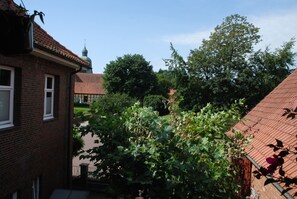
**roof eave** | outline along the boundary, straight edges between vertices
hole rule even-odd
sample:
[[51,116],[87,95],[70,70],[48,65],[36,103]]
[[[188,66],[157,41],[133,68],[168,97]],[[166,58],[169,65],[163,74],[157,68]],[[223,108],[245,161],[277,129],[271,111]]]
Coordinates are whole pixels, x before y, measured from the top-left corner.
[[80,64],[70,61],[67,60],[53,54],[37,48],[35,47],[31,53],[31,54],[35,56],[40,57],[47,60],[60,64],[73,69],[78,70],[81,68],[79,67],[83,64]]
[[[287,199],[294,199],[290,194],[289,192],[285,192],[283,187],[279,184],[277,182],[273,182],[272,185],[281,193],[283,193],[283,196]],[[250,162],[259,170],[261,167],[252,157],[247,154],[245,154],[245,155]],[[264,176],[268,179],[270,179],[273,178],[268,175]]]

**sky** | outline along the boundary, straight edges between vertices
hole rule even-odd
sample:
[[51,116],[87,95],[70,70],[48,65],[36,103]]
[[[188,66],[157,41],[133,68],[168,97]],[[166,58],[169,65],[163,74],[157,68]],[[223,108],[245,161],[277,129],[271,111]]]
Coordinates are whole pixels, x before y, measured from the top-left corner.
[[[161,69],[166,69],[163,59],[170,58],[171,53],[170,48],[170,41],[176,50],[186,59],[192,49],[198,48],[201,44],[202,39],[207,39],[216,26],[221,24],[224,18],[233,14],[239,14],[246,17],[249,22],[260,28],[259,34],[262,36],[262,42],[255,48],[262,49],[268,46],[273,50],[292,38],[297,38],[297,0],[22,0],[28,12],[32,14],[34,10],[41,11],[45,14],[43,25],[38,18],[34,20],[55,39],[67,48],[79,56],[81,56],[85,43],[88,50],[88,56],[92,59],[93,73],[103,73],[107,64],[126,54],[141,54],[153,67],[154,71]],[[21,0],[14,0],[17,4],[21,4]],[[296,45],[293,52],[297,51]]]

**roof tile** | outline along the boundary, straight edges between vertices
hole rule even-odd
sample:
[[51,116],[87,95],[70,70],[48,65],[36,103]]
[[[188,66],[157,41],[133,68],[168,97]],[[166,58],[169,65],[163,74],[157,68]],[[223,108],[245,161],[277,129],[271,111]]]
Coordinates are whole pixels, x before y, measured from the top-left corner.
[[[265,158],[272,156],[274,153],[272,149],[267,146],[269,144],[276,144],[275,138],[283,142],[284,146],[292,148],[297,146],[297,117],[293,119],[281,115],[284,113],[284,108],[290,108],[288,109],[296,108],[297,102],[297,70],[296,70],[290,75],[269,94],[253,109],[239,122],[233,128],[242,131],[245,135],[254,134],[254,138],[246,149],[247,154],[254,159],[255,162],[262,166],[268,166]],[[285,162],[284,169],[290,177],[297,177],[297,168],[296,155],[290,155],[285,158]],[[248,133],[245,132],[246,129],[249,129]]]
[[67,59],[77,64],[85,66],[89,66],[89,63],[80,58],[75,54],[66,48],[61,44],[57,41],[51,36],[43,29],[36,23],[34,23],[34,43],[37,48],[41,48],[42,50],[46,50],[52,53]]
[[101,74],[97,74],[81,73],[77,73],[75,79],[75,93],[90,94],[94,94],[103,95],[107,93],[103,87],[103,75]]

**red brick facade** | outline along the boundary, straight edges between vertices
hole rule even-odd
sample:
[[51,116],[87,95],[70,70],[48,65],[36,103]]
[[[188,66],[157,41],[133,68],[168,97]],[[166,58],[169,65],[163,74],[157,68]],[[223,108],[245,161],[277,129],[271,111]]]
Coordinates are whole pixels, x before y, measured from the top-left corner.
[[[18,192],[19,198],[32,198],[32,181],[38,177],[40,178],[40,199],[48,199],[55,188],[66,188],[70,182],[71,172],[71,163],[72,157],[69,156],[71,151],[71,140],[69,129],[70,123],[68,114],[72,114],[72,110],[68,108],[73,98],[69,99],[69,92],[73,93],[73,84],[69,86],[70,73],[75,70],[31,55],[20,55],[7,57],[0,55],[0,65],[15,68],[14,110],[14,126],[7,129],[0,129],[0,198],[11,198],[11,194]],[[55,75],[55,86],[54,119],[43,121],[44,103],[44,94],[45,74]]]

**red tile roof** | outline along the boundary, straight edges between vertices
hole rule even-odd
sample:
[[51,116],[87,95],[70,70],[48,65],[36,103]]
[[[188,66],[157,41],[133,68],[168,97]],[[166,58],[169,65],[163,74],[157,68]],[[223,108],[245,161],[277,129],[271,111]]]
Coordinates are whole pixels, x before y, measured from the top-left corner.
[[[237,124],[233,128],[239,130],[247,136],[253,134],[254,138],[253,139],[246,149],[247,154],[258,164],[267,168],[268,164],[265,158],[272,156],[274,153],[272,149],[267,146],[269,144],[276,144],[276,139],[281,140],[285,147],[290,147],[292,148],[297,147],[297,117],[294,119],[283,116],[284,108],[295,109],[297,106],[297,69],[291,74],[269,94]],[[285,159],[285,163],[283,168],[287,175],[291,177],[297,177],[297,163],[291,154]]]
[[90,94],[103,95],[107,93],[103,87],[103,75],[101,74],[97,74],[81,73],[77,73],[75,79],[75,86],[74,93],[77,94],[81,93],[82,94]]
[[77,64],[85,66],[89,66],[89,63],[80,58],[75,54],[66,48],[58,42],[44,30],[36,23],[34,23],[34,42],[35,46],[34,47],[47,51],[52,54],[56,55],[73,62]]

